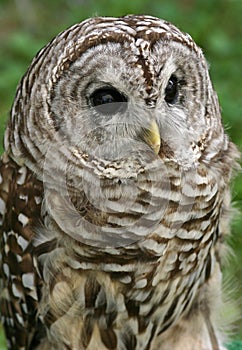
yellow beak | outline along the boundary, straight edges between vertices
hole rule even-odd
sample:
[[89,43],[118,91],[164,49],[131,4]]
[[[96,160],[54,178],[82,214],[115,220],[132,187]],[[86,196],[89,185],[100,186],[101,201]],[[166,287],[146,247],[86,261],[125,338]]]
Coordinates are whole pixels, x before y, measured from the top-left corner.
[[153,149],[156,154],[158,154],[160,149],[161,143],[160,135],[159,130],[157,123],[153,120],[150,125],[149,129],[146,129],[144,133],[144,138],[146,143]]

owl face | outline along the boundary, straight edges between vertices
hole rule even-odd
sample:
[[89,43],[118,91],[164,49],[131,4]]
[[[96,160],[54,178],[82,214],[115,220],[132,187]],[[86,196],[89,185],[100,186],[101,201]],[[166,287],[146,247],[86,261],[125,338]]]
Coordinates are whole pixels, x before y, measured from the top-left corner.
[[[187,34],[182,33],[174,26],[167,22],[148,16],[128,16],[119,19],[111,18],[93,18],[72,27],[59,35],[37,55],[23,81],[22,87],[18,91],[12,111],[12,124],[15,118],[19,118],[22,129],[20,140],[9,134],[12,151],[18,158],[29,152],[34,159],[41,155],[43,162],[51,142],[57,153],[63,143],[67,149],[76,148],[75,153],[92,154],[97,158],[118,159],[121,149],[127,149],[127,153],[134,152],[134,142],[142,148],[147,145],[157,153],[160,158],[170,158],[183,167],[190,168],[196,165],[206,146],[206,140],[212,127],[214,132],[221,131],[220,114],[212,100],[216,98],[212,89],[205,60],[201,51]],[[38,166],[33,161],[28,165],[37,170]],[[7,133],[6,140],[6,148],[10,148]],[[119,142],[127,146],[120,147]],[[41,68],[42,74],[37,74]],[[36,124],[39,128],[36,132]]]
[[[122,18],[96,18],[85,21],[72,27],[59,35],[37,55],[18,89],[4,145],[18,163],[24,162],[44,183],[46,209],[63,230],[76,238],[82,229],[82,238],[89,239],[92,231],[92,240],[100,244],[100,236],[122,244],[122,238],[134,241],[151,233],[163,217],[171,198],[183,206],[184,194],[177,192],[174,198],[166,195],[173,185],[171,180],[181,187],[186,181],[187,172],[195,172],[202,164],[207,165],[216,153],[228,144],[222,128],[216,95],[211,86],[206,62],[201,51],[187,34],[182,33],[170,23],[148,16],[127,16]],[[63,211],[68,218],[68,228],[63,221]]]
[[82,151],[105,159],[114,160],[124,156],[123,151],[132,152],[136,149],[145,147],[144,143],[156,152],[159,156],[172,158],[182,166],[194,166],[201,153],[194,152],[193,148],[205,135],[208,128],[205,112],[210,82],[208,77],[206,64],[199,49],[192,49],[178,42],[172,41],[162,37],[155,40],[152,39],[153,32],[148,35],[140,38],[137,34],[139,26],[137,21],[132,36],[126,33],[121,42],[115,42],[112,27],[99,35],[107,37],[107,42],[103,43],[96,42],[75,60],[54,85],[51,97],[51,113],[57,129],[71,145],[76,146]]

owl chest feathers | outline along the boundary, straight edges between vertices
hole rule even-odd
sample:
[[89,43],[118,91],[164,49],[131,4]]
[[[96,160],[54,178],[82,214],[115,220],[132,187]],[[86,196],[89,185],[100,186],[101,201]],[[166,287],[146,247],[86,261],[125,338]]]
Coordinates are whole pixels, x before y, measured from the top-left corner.
[[[156,335],[163,332],[188,310],[200,288],[213,271],[216,256],[214,246],[219,238],[218,225],[222,199],[219,195],[217,181],[202,168],[192,174],[181,176],[173,169],[169,179],[169,192],[166,186],[161,187],[156,194],[161,200],[150,206],[150,211],[145,209],[144,201],[140,200],[137,207],[134,199],[132,208],[143,215],[135,216],[136,220],[128,221],[124,214],[117,210],[109,213],[101,220],[97,217],[95,222],[91,222],[82,210],[74,205],[75,211],[82,220],[73,220],[72,211],[68,212],[70,203],[63,202],[63,198],[47,188],[41,193],[42,186],[38,180],[34,180],[25,167],[21,167],[16,171],[14,163],[8,159],[1,172],[11,171],[2,184],[1,197],[8,186],[8,181],[16,177],[15,200],[22,202],[26,196],[30,205],[20,206],[16,209],[22,229],[23,240],[17,239],[21,243],[25,239],[27,246],[22,246],[23,255],[28,254],[28,241],[33,250],[34,259],[31,264],[36,268],[36,278],[42,281],[39,286],[30,286],[39,298],[38,317],[45,326],[53,344],[58,340],[58,349],[64,348],[79,349],[81,343],[84,349],[116,349],[129,348],[148,349]],[[64,211],[70,230],[63,231],[59,224],[59,219],[63,217]],[[142,185],[143,179],[137,186],[146,194],[143,198],[147,199],[148,188]],[[28,181],[30,181],[32,190],[28,192]],[[109,215],[117,219],[106,221]],[[98,232],[100,236],[106,234],[105,239],[98,238]],[[67,324],[73,324],[71,332]],[[88,210],[91,218],[92,206]],[[90,238],[84,234],[89,230]],[[146,213],[146,220],[141,220]],[[23,280],[23,272],[19,272]],[[110,236],[112,229],[114,237]],[[116,226],[110,227],[114,222]],[[132,233],[133,239],[129,240]],[[136,235],[139,230],[140,236]]]
[[[88,216],[79,208],[78,215],[84,214],[85,220],[75,221],[76,229],[72,230],[72,221],[68,219],[69,230],[63,232],[58,223],[64,208],[68,218],[68,203],[64,202],[55,192],[50,194],[51,202],[45,199],[43,203],[44,227],[38,229],[33,243],[40,268],[41,278],[44,282],[39,313],[40,317],[47,326],[51,339],[65,340],[72,349],[77,348],[81,342],[84,348],[122,349],[126,343],[138,344],[138,349],[147,349],[156,335],[163,332],[188,310],[200,288],[213,271],[215,260],[214,245],[219,238],[217,227],[221,204],[221,199],[218,194],[217,182],[211,177],[210,181],[204,169],[200,169],[186,178],[177,176],[174,171],[170,178],[169,191],[164,187],[159,190],[162,206],[154,206],[155,212],[149,211],[147,216],[157,218],[153,221],[142,219],[146,212],[140,203],[138,207],[143,216],[135,216],[136,220],[127,221],[127,217],[118,210],[110,212],[101,219],[97,218],[93,222],[87,221]],[[69,323],[73,324],[73,334],[65,327]],[[51,247],[47,242],[52,242],[51,251],[46,252],[43,247]],[[137,226],[140,233],[144,224],[144,233],[136,236]],[[88,239],[85,233],[90,228]],[[51,210],[45,206],[51,204]],[[132,207],[136,209],[134,200]],[[54,214],[55,221],[50,214]],[[147,222],[153,224],[148,227]],[[101,236],[106,234],[102,241]],[[109,234],[113,231],[113,237]]]
[[[99,346],[110,349],[121,348],[125,342],[134,342],[139,344],[138,349],[145,349],[152,340],[155,335],[164,331],[175,322],[193,301],[199,288],[211,272],[211,256],[198,266],[193,257],[187,259],[190,271],[175,271],[175,266],[177,262],[174,251],[170,252],[164,261],[146,262],[106,263],[99,259],[95,262],[78,262],[69,255],[65,255],[64,249],[58,248],[51,253],[49,264],[45,261],[43,265],[44,284],[42,290],[42,297],[40,301],[39,317],[46,324],[49,334],[49,339],[63,340],[63,346],[68,343],[73,348],[79,349],[80,344],[83,344],[83,348],[91,349],[93,336],[96,343],[101,338]],[[73,334],[69,333],[68,323],[73,325]],[[183,263],[179,261],[181,268]]]

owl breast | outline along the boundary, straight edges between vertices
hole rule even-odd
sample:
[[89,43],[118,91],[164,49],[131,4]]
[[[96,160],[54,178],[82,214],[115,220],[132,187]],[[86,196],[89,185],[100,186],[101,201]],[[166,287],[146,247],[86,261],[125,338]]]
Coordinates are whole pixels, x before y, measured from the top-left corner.
[[[43,274],[48,286],[52,286],[52,290],[47,289],[42,300],[44,316],[51,319],[49,326],[55,337],[60,339],[65,328],[64,338],[68,338],[69,332],[65,325],[71,323],[75,330],[71,344],[83,342],[88,349],[102,347],[122,349],[124,343],[136,344],[137,349],[144,349],[154,346],[153,338],[173,325],[191,307],[198,293],[211,274],[217,273],[215,246],[219,240],[218,219],[222,203],[218,190],[218,180],[202,166],[186,172],[181,176],[181,168],[171,161],[155,163],[157,156],[153,156],[155,166],[147,167],[143,166],[137,176],[117,177],[117,181],[107,179],[94,181],[92,175],[87,176],[89,195],[73,198],[69,191],[67,198],[51,188],[45,191],[47,217],[51,217],[45,230],[36,238],[36,251],[40,251],[38,258],[42,263]],[[56,246],[46,258],[44,248],[50,240],[56,240]],[[80,317],[83,323],[80,338],[75,338],[80,326]],[[68,217],[68,222],[63,222],[63,213]],[[92,335],[97,332],[96,338],[94,346]],[[57,224],[62,231],[52,229]]]

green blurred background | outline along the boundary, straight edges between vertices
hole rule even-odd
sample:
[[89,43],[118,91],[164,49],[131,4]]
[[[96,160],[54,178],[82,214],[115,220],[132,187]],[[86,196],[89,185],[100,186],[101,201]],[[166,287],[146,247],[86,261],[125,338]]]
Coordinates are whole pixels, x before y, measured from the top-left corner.
[[[86,18],[97,15],[114,16],[120,16],[131,13],[140,14],[150,14],[170,21],[177,25],[182,31],[188,32],[203,49],[210,65],[210,73],[221,104],[224,123],[229,134],[242,151],[242,66],[242,0],[115,0],[44,0],[40,1],[34,0],[0,0],[0,145],[0,154],[3,150],[2,145],[2,139],[5,126],[14,96],[17,83],[26,70],[31,60],[38,50],[59,32],[69,26]],[[225,283],[227,288],[233,291],[230,295],[236,302],[236,306],[230,306],[226,308],[226,317],[231,320],[233,313],[237,315],[236,327],[231,332],[233,338],[242,339],[242,237],[241,233],[242,221],[241,212],[233,222],[233,236],[228,240],[234,251],[225,270]],[[233,198],[237,208],[242,211],[242,178],[240,174],[234,183],[233,190]],[[5,349],[3,336],[0,330],[0,350]]]

